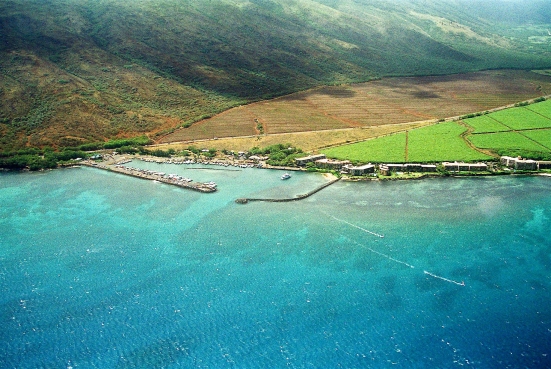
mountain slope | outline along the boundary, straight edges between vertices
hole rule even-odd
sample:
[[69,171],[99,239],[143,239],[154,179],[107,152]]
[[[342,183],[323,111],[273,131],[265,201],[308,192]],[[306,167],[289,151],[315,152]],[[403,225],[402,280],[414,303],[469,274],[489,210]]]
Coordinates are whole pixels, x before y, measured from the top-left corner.
[[[348,0],[152,0],[9,0],[0,4],[0,149],[7,150],[27,146],[73,146],[80,143],[147,133],[153,137],[177,126],[188,125],[201,118],[239,104],[321,85],[363,81],[389,75],[446,74],[492,68],[533,68],[549,66],[549,49],[544,32],[551,22],[548,1],[498,1],[498,5],[476,0],[450,0],[438,2],[419,0],[384,1]],[[544,43],[526,43],[527,35],[544,37]],[[506,19],[512,8],[516,16]]]

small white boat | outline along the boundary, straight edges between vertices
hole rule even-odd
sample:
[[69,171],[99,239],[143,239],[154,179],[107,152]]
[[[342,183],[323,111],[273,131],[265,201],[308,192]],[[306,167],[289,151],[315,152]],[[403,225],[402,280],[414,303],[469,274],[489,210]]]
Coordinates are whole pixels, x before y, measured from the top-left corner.
[[281,178],[283,180],[285,180],[291,178],[291,175],[287,173],[286,173],[282,175]]

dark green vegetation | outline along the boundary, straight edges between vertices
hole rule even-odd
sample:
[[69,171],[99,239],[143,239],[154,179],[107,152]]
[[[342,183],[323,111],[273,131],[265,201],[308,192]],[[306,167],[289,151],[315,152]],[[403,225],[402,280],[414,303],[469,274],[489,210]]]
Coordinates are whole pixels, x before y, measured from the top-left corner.
[[3,168],[17,170],[27,168],[31,170],[48,169],[55,168],[64,162],[74,161],[74,159],[86,157],[86,153],[81,151],[66,150],[55,152],[51,149],[42,150],[36,149],[23,149],[17,151],[1,153],[0,156],[0,168]]
[[275,145],[271,145],[267,147],[262,149],[255,147],[249,151],[253,155],[268,156],[267,164],[275,166],[295,166],[295,158],[305,155],[301,149],[293,147],[289,144],[277,144]]
[[491,160],[496,156],[518,156],[540,160],[551,160],[551,100],[537,99],[537,103],[515,107],[464,119],[460,122],[446,122],[362,142],[323,150],[328,157],[351,160],[358,162],[384,162],[388,163],[460,161],[471,162],[483,160]]
[[161,150],[150,152],[144,149],[144,145],[150,144],[151,140],[144,136],[128,139],[117,139],[104,142],[99,142],[80,145],[77,147],[68,147],[56,151],[49,147],[44,149],[30,148],[10,151],[0,152],[0,168],[19,170],[27,168],[31,170],[49,169],[56,168],[58,165],[75,163],[75,159],[84,159],[94,155],[88,152],[96,150],[113,149],[121,153],[136,153],[151,154],[166,153]]
[[0,151],[12,151],[28,147],[61,149],[96,142],[145,134],[154,140],[177,127],[187,127],[197,121],[237,105],[321,85],[365,81],[382,76],[444,74],[494,68],[512,68],[531,69],[550,66],[549,42],[546,31],[551,23],[548,1],[487,1],[467,0],[428,2],[420,0],[389,1],[385,0],[154,0],[7,0],[0,2]]

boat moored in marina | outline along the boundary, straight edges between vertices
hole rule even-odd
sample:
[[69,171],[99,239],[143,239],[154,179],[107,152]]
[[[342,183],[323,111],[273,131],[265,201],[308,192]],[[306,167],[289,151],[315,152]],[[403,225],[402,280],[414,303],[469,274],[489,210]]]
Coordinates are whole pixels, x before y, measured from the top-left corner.
[[102,164],[90,161],[83,161],[82,164],[89,166],[114,172],[138,178],[150,180],[155,184],[163,183],[207,193],[214,192],[217,190],[217,186],[215,182],[201,183],[200,182],[191,184],[192,179],[175,174],[167,174],[163,172],[159,172],[150,170],[131,167],[123,165],[116,165]]

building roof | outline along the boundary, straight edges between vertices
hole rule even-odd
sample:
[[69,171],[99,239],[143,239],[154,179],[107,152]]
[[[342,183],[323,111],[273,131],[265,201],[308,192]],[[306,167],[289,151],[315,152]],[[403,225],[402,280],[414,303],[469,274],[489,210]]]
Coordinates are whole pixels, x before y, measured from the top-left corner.
[[352,170],[354,169],[358,170],[367,169],[374,167],[374,165],[372,164],[365,164],[361,166],[355,166],[348,168]]

